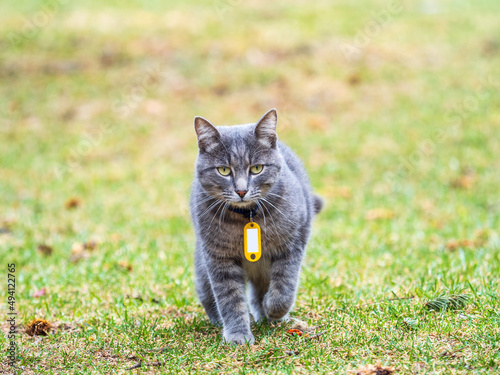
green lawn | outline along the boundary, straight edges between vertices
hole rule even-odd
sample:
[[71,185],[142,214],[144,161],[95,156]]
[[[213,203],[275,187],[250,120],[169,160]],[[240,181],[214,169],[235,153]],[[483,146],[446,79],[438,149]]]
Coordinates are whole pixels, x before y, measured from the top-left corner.
[[[255,1],[221,0],[203,2],[187,1],[46,1],[24,0],[0,4],[0,257],[4,289],[0,301],[2,323],[0,373],[47,374],[80,373],[278,373],[357,374],[363,366],[380,364],[400,374],[500,373],[500,4],[497,0],[463,1]],[[188,212],[189,191],[197,149],[192,120],[198,114],[217,124],[251,123],[272,107],[279,109],[278,135],[305,161],[315,190],[326,199],[326,209],[317,217],[304,266],[294,316],[313,327],[308,341],[286,334],[292,323],[255,325],[256,345],[249,347],[223,346],[220,329],[210,325],[195,295],[193,280],[194,235]],[[19,328],[16,369],[7,366],[8,324],[7,264],[15,263],[17,321]],[[25,326],[36,317],[48,320],[53,328],[48,336],[27,336]],[[452,298],[448,309],[432,310],[427,303],[443,295]],[[456,295],[468,295],[466,303],[452,303]]]

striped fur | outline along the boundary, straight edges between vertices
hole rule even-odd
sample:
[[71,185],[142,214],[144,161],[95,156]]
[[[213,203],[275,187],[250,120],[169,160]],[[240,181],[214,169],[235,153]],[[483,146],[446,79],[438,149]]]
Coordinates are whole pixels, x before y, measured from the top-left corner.
[[[215,127],[203,118],[195,117],[195,127],[198,138],[199,153],[196,163],[196,176],[192,185],[190,209],[197,238],[195,254],[196,280],[197,293],[209,318],[213,323],[222,325],[224,340],[236,344],[254,343],[250,327],[250,319],[247,303],[256,322],[265,318],[272,320],[285,319],[295,301],[301,264],[309,236],[314,215],[322,209],[322,200],[312,193],[306,171],[297,156],[286,146],[278,140],[276,132],[277,115],[274,109],[265,114],[261,120],[255,124]],[[262,229],[262,259],[252,264],[244,258],[243,228],[249,220],[228,208],[252,209],[257,206],[257,213],[254,219]],[[254,164],[264,164],[263,171],[256,175],[250,174],[249,169]],[[222,176],[216,169],[220,166],[230,166],[232,173],[228,176]],[[238,190],[248,191],[243,199],[237,194]]]

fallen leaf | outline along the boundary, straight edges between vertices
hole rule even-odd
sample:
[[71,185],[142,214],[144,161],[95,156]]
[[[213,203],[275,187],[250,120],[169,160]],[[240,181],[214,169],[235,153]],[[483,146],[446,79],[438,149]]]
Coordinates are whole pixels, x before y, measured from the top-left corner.
[[0,222],[0,234],[8,234],[12,232],[11,230],[12,222],[11,222],[4,220]]
[[456,189],[463,189],[468,190],[472,188],[473,187],[476,180],[474,176],[468,175],[464,175],[466,176],[461,176],[455,179],[450,183],[451,187],[455,188]]
[[130,272],[133,268],[132,265],[125,261],[120,261],[116,264],[120,267]]
[[43,319],[35,319],[29,323],[26,327],[25,332],[30,336],[45,336],[49,333],[51,328],[51,324],[47,321]]
[[50,246],[43,244],[39,244],[37,248],[43,255],[48,256],[52,255],[53,251],[53,248]]
[[303,332],[301,330],[297,329],[289,329],[287,332],[287,334],[294,336],[296,335],[301,336],[302,336]]
[[72,107],[70,108],[68,108],[63,111],[62,112],[60,116],[63,121],[67,122],[73,119],[77,113],[76,109]]
[[467,189],[465,190],[471,189],[474,185],[476,181],[476,177],[474,172],[475,171],[469,168],[466,168],[462,170],[461,175],[456,178],[450,182],[450,186],[457,189]]
[[46,295],[46,291],[45,287],[42,287],[40,290],[36,291],[35,292],[33,295],[34,298],[36,298]]
[[476,246],[476,241],[467,239],[458,240],[454,239],[448,241],[445,245],[446,250],[450,251],[454,251],[460,248],[475,248]]
[[93,251],[97,249],[97,245],[96,241],[88,241],[83,244],[84,249]]
[[357,74],[353,74],[348,77],[348,83],[353,86],[359,84],[361,81],[361,77]]
[[379,364],[375,365],[369,364],[370,365],[363,366],[356,370],[356,375],[389,375],[393,373],[394,373],[395,369],[391,366],[392,367],[383,366]]
[[382,219],[392,219],[395,215],[394,211],[384,208],[376,208],[366,212],[365,217],[366,220],[370,221]]
[[81,204],[81,200],[77,198],[69,198],[65,203],[65,208],[68,209],[73,209],[78,208]]

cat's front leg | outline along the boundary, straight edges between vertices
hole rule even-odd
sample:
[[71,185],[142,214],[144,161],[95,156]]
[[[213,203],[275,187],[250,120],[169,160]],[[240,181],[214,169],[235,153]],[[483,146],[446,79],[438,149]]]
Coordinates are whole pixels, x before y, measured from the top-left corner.
[[294,248],[276,257],[272,260],[271,269],[271,280],[268,292],[264,295],[263,305],[264,311],[268,319],[275,320],[286,319],[288,313],[293,306],[296,295],[303,252],[300,248]]
[[266,316],[263,307],[263,300],[266,293],[269,287],[269,281],[264,280],[264,281],[258,280],[260,281],[251,280],[249,284],[248,292],[249,302],[250,311],[253,317],[255,322],[261,322]]
[[212,286],[219,313],[222,319],[223,327],[223,335],[226,342],[241,345],[246,343],[250,344],[254,344],[254,337],[251,332],[250,325],[250,319],[246,303],[245,292],[245,274],[243,269],[234,258],[217,258],[207,255],[207,268]]

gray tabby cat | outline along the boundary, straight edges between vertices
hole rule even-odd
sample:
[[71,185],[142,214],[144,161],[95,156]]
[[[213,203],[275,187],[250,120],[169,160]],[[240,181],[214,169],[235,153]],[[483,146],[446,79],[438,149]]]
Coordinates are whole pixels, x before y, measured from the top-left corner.
[[[277,113],[273,108],[255,124],[216,127],[202,117],[195,117],[195,128],[198,139],[199,152],[196,164],[196,176],[192,186],[190,208],[197,238],[195,256],[197,293],[210,320],[216,324],[222,324],[224,338],[227,342],[237,344],[254,343],[245,293],[247,280],[249,284],[248,299],[251,313],[257,322],[265,318],[272,320],[286,319],[295,301],[301,264],[310,232],[313,217],[322,207],[322,200],[312,193],[306,172],[300,160],[291,150],[276,138]],[[249,222],[250,215],[261,228],[262,258],[254,263],[244,257],[243,228]]]

